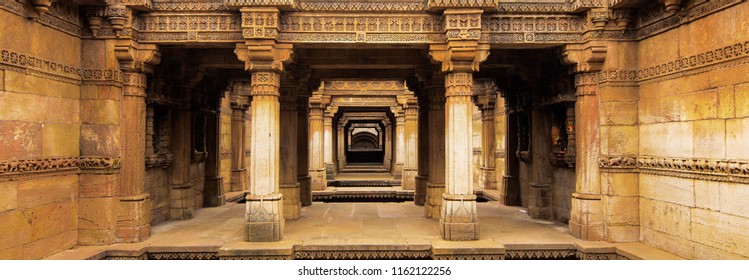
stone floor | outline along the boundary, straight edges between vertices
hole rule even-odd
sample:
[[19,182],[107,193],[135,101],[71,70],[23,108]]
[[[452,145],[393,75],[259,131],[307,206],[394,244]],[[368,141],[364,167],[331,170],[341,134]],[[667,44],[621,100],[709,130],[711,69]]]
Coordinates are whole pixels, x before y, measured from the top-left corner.
[[[396,203],[316,203],[302,209],[302,218],[297,220],[287,220],[284,240],[280,242],[262,243],[243,242],[244,232],[242,228],[245,204],[231,203],[221,207],[196,210],[195,219],[180,221],[169,221],[153,227],[151,236],[146,242],[105,246],[78,247],[50,257],[54,259],[99,259],[104,258],[125,259],[161,253],[186,252],[217,252],[220,259],[245,258],[274,259],[280,258],[316,258],[408,258],[465,259],[529,258],[536,259],[574,257],[589,259],[614,259],[623,257],[629,259],[680,259],[672,254],[638,243],[613,244],[604,242],[581,241],[568,234],[567,225],[552,221],[530,219],[522,208],[505,206],[495,202],[478,203],[477,209],[480,220],[480,241],[452,242],[443,241],[439,235],[439,221],[424,218],[423,208],[410,202]],[[367,252],[378,252],[373,255]]]

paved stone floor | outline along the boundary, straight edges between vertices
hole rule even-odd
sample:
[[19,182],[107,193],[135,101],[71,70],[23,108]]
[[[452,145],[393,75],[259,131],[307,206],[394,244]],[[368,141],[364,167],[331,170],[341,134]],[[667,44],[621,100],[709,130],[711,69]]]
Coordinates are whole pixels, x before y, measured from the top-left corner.
[[508,207],[495,202],[478,203],[477,209],[480,220],[480,241],[454,242],[443,241],[439,235],[439,221],[424,218],[423,208],[410,202],[396,203],[328,203],[317,202],[302,209],[302,218],[297,220],[287,220],[284,240],[280,242],[264,243],[251,243],[243,241],[244,232],[242,228],[245,209],[245,204],[231,203],[221,207],[196,210],[195,219],[180,221],[168,221],[153,227],[151,236],[147,241],[133,244],[118,244],[110,246],[80,247],[52,256],[53,259],[79,259],[92,258],[104,251],[158,251],[191,250],[195,251],[252,250],[264,248],[278,254],[293,253],[294,248],[321,249],[370,248],[388,246],[395,248],[425,248],[437,252],[441,247],[449,253],[459,249],[476,252],[506,249],[510,250],[556,248],[573,248],[590,250],[601,249],[613,250],[630,258],[643,259],[678,259],[678,257],[640,243],[614,243],[581,241],[568,234],[567,225],[558,222],[532,219],[519,207]]

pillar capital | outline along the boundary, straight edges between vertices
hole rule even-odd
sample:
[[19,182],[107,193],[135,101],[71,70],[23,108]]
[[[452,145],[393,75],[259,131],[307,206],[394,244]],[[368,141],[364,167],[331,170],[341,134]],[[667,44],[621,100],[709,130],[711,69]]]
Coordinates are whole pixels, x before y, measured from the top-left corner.
[[153,70],[153,66],[159,64],[161,60],[161,55],[157,45],[153,44],[140,44],[134,41],[128,39],[126,40],[119,40],[114,45],[114,54],[120,65],[120,69],[124,72],[151,73]]
[[474,97],[474,101],[479,108],[483,113],[487,111],[491,111],[495,109],[497,98],[499,91],[496,85],[493,80],[487,79],[482,79],[480,80],[475,80],[473,88]]
[[566,45],[561,52],[560,58],[564,64],[572,66],[571,73],[582,73],[597,72],[601,71],[607,55],[607,47],[602,45],[588,44],[574,44],[572,45]]
[[441,71],[446,72],[474,72],[479,70],[479,65],[488,58],[490,46],[486,44],[479,43],[481,32],[481,16],[484,10],[476,9],[446,9],[443,14],[445,23],[445,34],[446,42],[442,44],[431,44],[429,54],[432,60],[442,65]]
[[235,53],[240,61],[245,62],[245,70],[253,72],[259,71],[268,72],[280,72],[284,71],[284,63],[291,61],[293,53],[293,44],[285,44],[275,43],[274,40],[249,40],[245,43],[237,43],[235,47]]
[[249,97],[251,89],[249,81],[233,81],[230,85],[230,94],[229,92],[230,100],[230,105],[232,109],[239,110],[247,110],[250,105],[250,97]]

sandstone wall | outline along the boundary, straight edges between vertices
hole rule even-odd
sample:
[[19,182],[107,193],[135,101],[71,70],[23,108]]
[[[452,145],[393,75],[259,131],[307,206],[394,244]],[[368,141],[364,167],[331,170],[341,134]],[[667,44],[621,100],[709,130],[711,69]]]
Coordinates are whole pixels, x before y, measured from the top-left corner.
[[12,166],[24,159],[28,164],[38,167],[38,172],[18,172],[16,177],[11,171],[0,176],[0,259],[38,259],[75,246],[78,240],[79,178],[76,167],[70,168],[70,162],[77,162],[80,154],[81,118],[80,110],[81,102],[80,77],[75,71],[81,67],[80,40],[74,36],[7,11],[0,8],[0,50],[2,57],[0,64],[0,162],[10,162]]
[[[684,165],[711,166],[711,162],[747,162],[749,158],[749,54],[749,3],[743,3],[641,41],[639,45],[638,70],[646,69],[640,84],[637,119],[627,114],[625,123],[639,122],[639,128],[622,127],[619,133],[609,129],[609,134],[622,133],[620,139],[639,135],[639,149],[628,150],[638,145],[626,144],[626,154],[639,152],[639,161],[653,164],[652,168],[640,168],[639,177],[612,174],[607,176],[626,176],[612,180],[639,185],[638,189],[620,190],[631,195],[640,195],[639,216],[641,239],[646,244],[667,250],[685,258],[745,258],[749,256],[749,193],[746,177],[732,176],[726,173],[742,174],[739,163],[725,170],[705,170],[697,171]],[[688,65],[679,71],[672,65],[681,61]],[[628,209],[633,204],[626,202]],[[621,106],[632,106],[628,103]]]

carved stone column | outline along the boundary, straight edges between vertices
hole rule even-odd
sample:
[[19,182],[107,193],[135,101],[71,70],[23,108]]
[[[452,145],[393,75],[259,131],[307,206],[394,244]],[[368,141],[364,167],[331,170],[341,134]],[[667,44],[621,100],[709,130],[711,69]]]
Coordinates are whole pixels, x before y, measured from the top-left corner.
[[439,73],[434,73],[429,86],[429,121],[428,125],[429,145],[429,176],[425,204],[425,217],[435,219],[439,218],[442,204],[442,198],[445,188],[445,94],[445,90],[443,76]]
[[345,128],[348,121],[342,120],[338,122],[337,131],[337,152],[338,170],[343,169],[347,163],[346,162],[346,156],[345,151],[346,153],[345,136]]
[[572,45],[566,47],[562,54],[562,61],[573,66],[573,70],[576,74],[575,81],[577,100],[575,104],[575,115],[576,189],[572,196],[572,206],[569,224],[571,235],[584,240],[600,240],[604,237],[603,226],[603,209],[601,201],[600,176],[598,156],[600,152],[599,115],[599,108],[597,75],[601,69],[607,53],[606,47],[591,45]]
[[386,170],[391,170],[391,174],[392,172],[391,168],[393,164],[392,151],[392,146],[393,130],[392,125],[390,119],[386,117],[382,122],[385,128],[383,134],[385,144],[384,147],[384,165]]
[[414,194],[414,203],[420,206],[424,206],[426,201],[427,183],[428,185],[429,160],[430,156],[429,151],[429,118],[428,120],[429,113],[428,106],[429,100],[428,95],[428,91],[424,90],[418,97],[419,108],[418,116],[419,120],[418,131],[418,175],[416,178],[416,188]]
[[328,180],[335,178],[335,174],[334,149],[335,149],[333,135],[333,120],[334,116],[338,109],[334,107],[329,107],[324,113],[323,117],[324,133],[324,141],[323,145],[324,149],[324,158],[325,164],[326,176]]
[[291,80],[282,84],[281,91],[281,118],[280,122],[281,130],[280,134],[281,140],[280,153],[281,182],[280,189],[283,196],[283,213],[285,219],[297,219],[301,217],[301,211],[300,188],[297,178],[297,102],[296,97],[297,85]]
[[405,116],[403,110],[399,108],[391,108],[391,110],[395,116],[396,120],[395,131],[395,156],[393,168],[393,175],[396,180],[402,180],[402,176],[405,158],[406,149],[405,140]]
[[[298,173],[297,177],[300,187],[300,201],[303,206],[308,206],[312,204],[309,170],[309,121],[308,96],[298,96],[297,99],[297,151],[297,156],[298,164],[297,169]],[[303,86],[299,88],[305,89],[307,88]]]
[[481,112],[482,127],[481,140],[482,147],[481,154],[479,180],[479,187],[486,189],[496,189],[495,156],[495,118],[495,107],[497,95],[497,91],[492,81],[482,81],[482,86],[475,97],[478,106]]
[[230,95],[230,103],[232,111],[231,137],[232,151],[231,187],[231,191],[246,191],[248,187],[247,184],[247,169],[245,165],[245,137],[246,139],[245,123],[248,107],[249,109],[249,85],[245,82],[238,81],[233,83]]
[[147,73],[152,71],[152,66],[160,63],[160,53],[155,45],[141,45],[129,40],[123,40],[114,44],[115,57],[119,60],[123,81],[121,109],[122,116],[121,123],[121,144],[123,159],[121,174],[120,196],[118,210],[116,236],[117,242],[140,242],[145,240],[150,236],[151,208],[150,199],[144,188],[145,165],[145,154],[146,108],[145,97]]
[[324,127],[323,122],[324,102],[320,95],[314,95],[309,98],[309,149],[309,175],[311,179],[310,185],[312,190],[325,190],[327,183],[324,156]]
[[190,182],[190,169],[192,153],[192,148],[190,143],[191,135],[192,114],[189,108],[178,108],[172,112],[172,139],[171,143],[174,160],[172,167],[170,193],[170,206],[169,219],[178,220],[193,218],[195,207],[195,200],[191,183]]
[[403,136],[402,138],[403,152],[398,155],[403,155],[402,188],[408,190],[414,190],[416,186],[416,178],[418,175],[418,111],[417,98],[413,97],[406,98],[400,98],[399,102],[403,108]]
[[250,162],[249,194],[246,195],[246,224],[248,241],[259,242],[279,241],[283,238],[284,224],[282,196],[280,192],[280,114],[279,91],[281,74],[284,68],[283,63],[291,59],[292,45],[277,43],[280,12],[276,7],[268,8],[241,8],[243,35],[247,41],[236,45],[235,52],[240,60],[245,63],[245,69],[251,73],[251,98],[252,132],[250,142],[250,149],[253,153]]
[[489,46],[478,43],[481,33],[481,18],[482,10],[454,10],[448,9],[444,11],[446,44],[442,45],[432,45],[429,50],[433,59],[442,63],[442,70],[445,74],[445,127],[446,159],[445,178],[446,184],[440,218],[440,232],[443,239],[448,240],[477,240],[479,236],[478,218],[476,212],[476,196],[473,192],[472,168],[472,117],[474,105],[472,99],[473,76],[472,72],[479,71],[479,64],[485,60],[488,55]]

